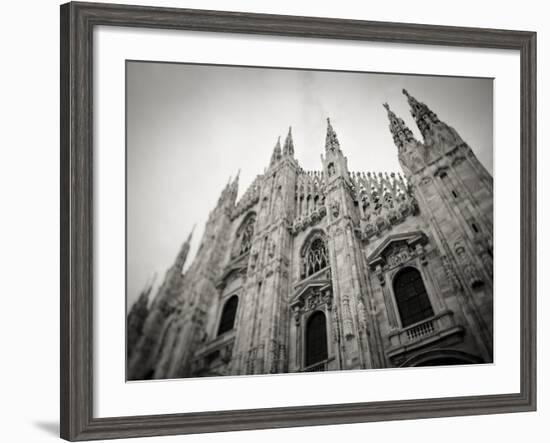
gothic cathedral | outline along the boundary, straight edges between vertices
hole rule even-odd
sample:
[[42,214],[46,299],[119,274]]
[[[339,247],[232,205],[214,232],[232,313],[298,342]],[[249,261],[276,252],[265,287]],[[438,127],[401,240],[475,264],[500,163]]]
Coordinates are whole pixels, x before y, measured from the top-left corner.
[[485,363],[493,361],[493,178],[454,129],[438,119],[437,114],[403,90],[424,141],[416,140],[405,122],[384,105],[403,174],[351,172],[332,124],[328,121],[321,171],[304,171],[296,158],[290,129],[283,146],[277,140],[266,173],[259,175],[237,202],[238,177],[226,186],[208,219],[196,257],[186,271],[182,271],[189,249],[191,234],[150,302],[151,287],[146,288],[132,307],[127,317],[127,374],[129,380],[214,376]]

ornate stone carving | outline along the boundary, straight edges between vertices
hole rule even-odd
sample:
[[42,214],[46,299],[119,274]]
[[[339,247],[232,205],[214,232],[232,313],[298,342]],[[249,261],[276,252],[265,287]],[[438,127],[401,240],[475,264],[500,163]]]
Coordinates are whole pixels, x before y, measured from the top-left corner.
[[359,299],[358,306],[358,314],[359,320],[361,325],[366,329],[367,325],[367,318],[366,309],[361,299]]
[[320,305],[321,301],[321,295],[319,291],[315,289],[311,291],[309,295],[306,299],[306,309],[309,310],[313,310],[317,308]]
[[328,310],[330,311],[332,308],[332,299],[333,299],[332,295],[332,291],[328,290],[325,290],[323,296],[323,301],[326,305]]
[[303,314],[303,304],[304,303],[300,302],[291,307],[293,314],[295,322],[295,325],[298,327],[300,325],[302,316]]
[[422,266],[426,266],[428,263],[427,258],[425,253],[425,249],[423,245],[419,243],[417,245],[416,243],[415,252],[416,254],[419,258],[422,265]]
[[349,296],[343,295],[342,299],[343,315],[343,323],[344,335],[347,340],[349,340],[354,337],[353,328],[353,322],[351,314]]
[[332,200],[330,204],[330,207],[331,213],[334,219],[336,219],[339,217],[340,211],[340,203],[336,200]]
[[274,241],[270,239],[268,240],[267,249],[268,257],[272,259],[275,255],[276,245]]
[[493,259],[489,251],[490,250],[488,246],[486,246],[482,243],[478,243],[477,247],[477,251],[485,269],[487,271],[491,278],[493,277]]
[[483,284],[483,281],[474,265],[468,257],[465,248],[462,244],[458,243],[455,246],[455,251],[457,255],[459,261],[462,266],[465,275],[467,280],[468,284],[473,288],[477,287]]
[[376,266],[375,273],[381,286],[384,286],[385,284],[385,276],[381,265],[380,264]]
[[420,183],[418,183],[422,186],[425,186],[431,183],[432,179],[428,176],[424,176],[420,181]]
[[258,251],[255,249],[253,249],[250,255],[250,269],[253,270],[256,268],[256,265],[258,257]]
[[276,340],[270,340],[269,353],[269,363],[270,361],[269,369],[269,373],[278,373],[278,366],[280,355],[279,357],[280,348]]
[[404,246],[398,249],[394,249],[387,257],[387,262],[388,266],[392,268],[400,265],[410,260],[412,257],[408,247]]
[[447,280],[449,284],[454,291],[462,291],[462,286],[451,264],[450,259],[444,255],[441,257]]
[[465,159],[465,156],[461,154],[457,154],[457,156],[453,159],[452,164],[455,167],[462,163]]
[[340,341],[340,337],[339,322],[338,317],[339,311],[336,305],[333,309],[332,322],[332,338],[335,343],[337,343]]

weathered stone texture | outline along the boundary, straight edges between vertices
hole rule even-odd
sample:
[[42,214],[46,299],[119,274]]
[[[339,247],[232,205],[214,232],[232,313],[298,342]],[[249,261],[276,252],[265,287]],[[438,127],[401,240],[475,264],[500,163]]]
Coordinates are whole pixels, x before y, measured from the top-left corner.
[[[404,91],[424,141],[417,141],[410,130],[386,105],[390,127],[404,175],[349,172],[347,159],[329,120],[321,171],[303,171],[295,157],[291,129],[282,147],[278,139],[267,169],[259,175],[237,203],[238,177],[227,185],[210,215],[196,256],[186,273],[181,273],[189,248],[190,237],[184,244],[149,307],[149,285],[128,315],[128,373],[130,379],[253,374],[445,364],[491,363],[493,343],[493,179],[458,133],[425,105]],[[425,295],[423,318],[405,325],[406,315],[413,315],[421,301],[404,302],[396,283],[407,272]],[[326,320],[325,349],[313,364],[308,360],[310,341],[309,319],[320,311]],[[226,309],[233,296],[239,297],[234,319]],[[221,325],[230,320],[229,329],[220,334]]]

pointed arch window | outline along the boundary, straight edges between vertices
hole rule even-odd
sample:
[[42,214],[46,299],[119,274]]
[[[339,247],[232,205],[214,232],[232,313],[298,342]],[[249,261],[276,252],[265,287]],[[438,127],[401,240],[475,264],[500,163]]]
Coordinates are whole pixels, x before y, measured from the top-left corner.
[[327,339],[326,318],[324,313],[320,311],[315,311],[309,318],[306,325],[306,341],[305,345],[306,349],[305,358],[305,366],[307,367],[327,360],[328,356]]
[[393,285],[395,297],[399,313],[401,319],[402,327],[406,327],[433,316],[434,314],[422,277],[419,271],[412,267],[407,267],[398,272],[394,279]]
[[318,236],[314,238],[306,249],[303,259],[301,277],[305,278],[325,268],[329,265],[328,254],[326,244],[323,238]]
[[252,244],[252,240],[254,235],[254,227],[256,219],[255,214],[250,214],[245,220],[237,232],[235,243],[233,250],[232,256],[235,257],[249,252],[251,248]]
[[235,294],[234,296],[230,297],[224,305],[218,329],[218,336],[233,329],[236,317],[237,310],[238,304],[238,298]]

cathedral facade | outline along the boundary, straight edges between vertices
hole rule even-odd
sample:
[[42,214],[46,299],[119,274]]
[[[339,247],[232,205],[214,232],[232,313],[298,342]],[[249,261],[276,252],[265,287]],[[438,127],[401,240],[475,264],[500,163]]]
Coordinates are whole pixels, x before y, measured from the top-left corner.
[[423,139],[417,141],[405,123],[385,105],[402,174],[352,172],[332,124],[328,121],[321,171],[304,171],[295,156],[291,130],[283,144],[276,143],[268,166],[237,202],[238,177],[227,185],[208,218],[196,257],[186,271],[182,273],[192,236],[188,237],[151,301],[151,286],[145,289],[129,312],[127,320],[127,379],[132,380],[441,365],[488,363],[493,361],[493,178],[454,129],[442,121],[425,105],[403,90]]

